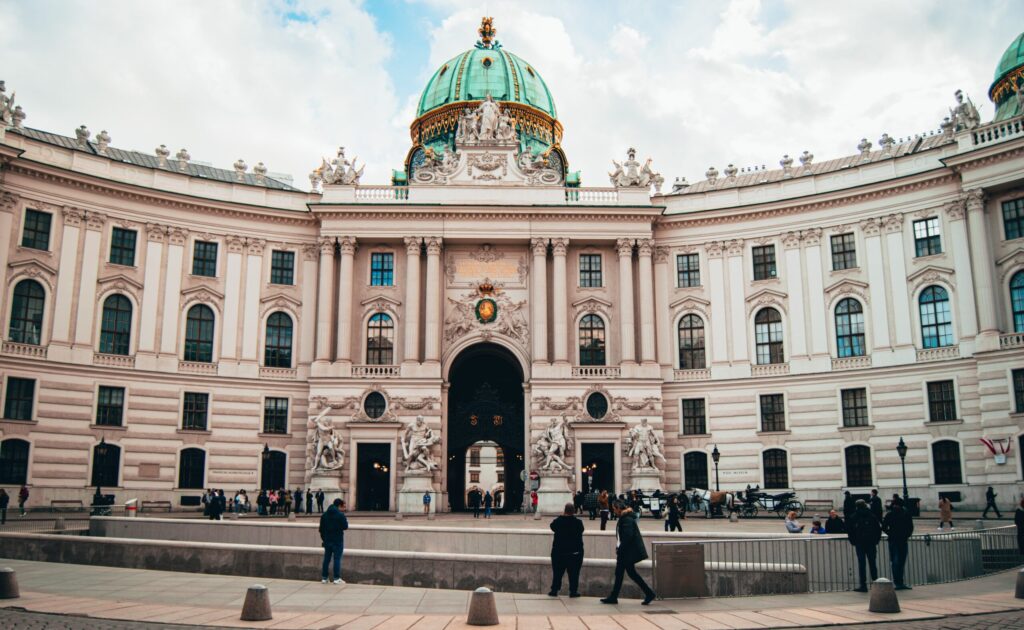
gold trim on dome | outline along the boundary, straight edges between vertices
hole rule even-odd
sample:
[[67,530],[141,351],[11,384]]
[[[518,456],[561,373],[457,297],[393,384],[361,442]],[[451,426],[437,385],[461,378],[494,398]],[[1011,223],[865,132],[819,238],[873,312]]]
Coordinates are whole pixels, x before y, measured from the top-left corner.
[[1003,76],[992,88],[989,95],[991,101],[998,104],[1000,100],[1007,96],[1007,92],[1011,95],[1016,94],[1016,86],[1020,85],[1022,90],[1024,90],[1024,64],[1013,71]]
[[[563,132],[562,124],[547,113],[532,106],[517,102],[499,101],[508,112],[513,124],[550,144],[560,144]],[[424,136],[433,137],[443,132],[454,131],[457,127],[459,116],[465,108],[478,105],[482,100],[469,100],[452,102],[427,112],[413,121],[410,127],[411,138],[414,144],[422,144]]]
[[511,72],[514,88],[514,101],[520,101],[520,90],[518,76],[514,65],[508,53],[502,50],[498,50],[503,56],[507,65]]
[[460,93],[462,79],[466,62],[472,51],[468,51],[463,54],[462,60],[460,60],[457,72],[456,80],[455,91],[456,98],[458,98]]

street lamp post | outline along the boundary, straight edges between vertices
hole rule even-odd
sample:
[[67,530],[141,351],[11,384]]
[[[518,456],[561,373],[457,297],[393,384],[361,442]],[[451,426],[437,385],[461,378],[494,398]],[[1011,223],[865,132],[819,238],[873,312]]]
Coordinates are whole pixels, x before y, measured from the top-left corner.
[[719,478],[719,473],[718,468],[720,457],[720,453],[717,448],[717,445],[715,445],[711,454],[715,467],[715,472],[716,492],[720,491]]
[[904,441],[902,435],[896,448],[898,454],[901,460],[903,487],[903,497],[905,506],[909,511],[909,496],[907,482],[905,463],[905,460],[908,448]]

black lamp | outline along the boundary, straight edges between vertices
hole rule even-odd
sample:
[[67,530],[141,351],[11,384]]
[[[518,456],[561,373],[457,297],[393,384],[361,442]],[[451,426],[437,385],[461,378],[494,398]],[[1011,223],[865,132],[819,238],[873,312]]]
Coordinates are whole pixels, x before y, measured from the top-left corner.
[[908,450],[908,448],[904,441],[902,435],[896,448],[898,454],[901,460],[902,475],[903,481],[903,495],[904,503],[909,510],[909,495],[908,490],[905,464],[905,460]]
[[262,452],[262,459],[267,462],[270,458],[271,454],[269,447],[269,445],[265,443],[264,448]]
[[714,445],[713,450],[711,454],[715,467],[716,492],[720,490],[719,477],[718,466],[721,454],[717,448],[717,445]]
[[105,438],[101,437],[101,441],[96,448],[96,455],[100,458],[105,458],[108,452],[108,448],[105,442]]

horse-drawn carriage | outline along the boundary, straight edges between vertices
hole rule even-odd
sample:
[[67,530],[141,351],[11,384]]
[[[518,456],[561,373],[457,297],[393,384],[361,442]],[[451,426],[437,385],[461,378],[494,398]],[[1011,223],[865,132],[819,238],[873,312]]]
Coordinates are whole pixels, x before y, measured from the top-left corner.
[[729,513],[737,512],[739,516],[749,518],[756,517],[761,510],[774,511],[778,517],[784,518],[789,511],[795,511],[798,517],[803,515],[804,508],[802,503],[796,498],[796,494],[791,492],[776,494],[761,493],[759,486],[748,486],[746,490],[734,493],[730,492],[695,489],[688,495],[690,511],[704,511],[707,518],[723,514],[726,509]]

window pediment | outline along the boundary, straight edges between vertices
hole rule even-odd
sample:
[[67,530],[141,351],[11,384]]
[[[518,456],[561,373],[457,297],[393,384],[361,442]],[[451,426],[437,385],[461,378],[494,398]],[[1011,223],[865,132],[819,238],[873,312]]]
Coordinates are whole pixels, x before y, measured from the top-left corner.
[[677,314],[681,312],[695,312],[700,313],[706,320],[709,316],[711,303],[707,300],[693,296],[687,296],[672,302],[669,306],[670,310],[673,314]]
[[202,302],[221,301],[224,299],[224,295],[212,288],[204,285],[200,285],[187,289],[181,290],[181,296],[187,300],[189,298],[195,298]]
[[587,313],[599,313],[607,316],[609,311],[614,306],[611,302],[596,296],[590,296],[576,301],[571,304],[574,310],[574,318],[578,317],[582,314]]
[[44,275],[50,277],[55,277],[57,273],[56,269],[40,261],[32,259],[8,263],[8,267],[15,272],[20,272],[33,277],[40,275]]
[[788,294],[769,288],[764,288],[746,297],[746,301],[748,313],[758,310],[763,307],[774,307],[786,313],[785,305],[788,298]]
[[935,265],[928,265],[907,276],[907,282],[911,287],[914,294],[923,286],[937,282],[941,282],[951,287],[955,287],[955,274],[954,270],[948,268]]
[[124,274],[116,274],[98,279],[97,283],[100,287],[105,288],[112,285],[114,289],[122,290],[126,290],[130,287],[140,291],[143,287],[142,283]]
[[825,288],[824,292],[828,298],[829,303],[840,297],[852,296],[857,298],[863,303],[868,302],[869,286],[867,283],[852,279],[846,279],[840,280]]
[[1024,248],[1019,248],[1002,257],[996,261],[996,267],[1001,270],[1000,278],[1002,283],[1006,281],[1007,276],[1021,268],[1024,267]]

